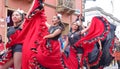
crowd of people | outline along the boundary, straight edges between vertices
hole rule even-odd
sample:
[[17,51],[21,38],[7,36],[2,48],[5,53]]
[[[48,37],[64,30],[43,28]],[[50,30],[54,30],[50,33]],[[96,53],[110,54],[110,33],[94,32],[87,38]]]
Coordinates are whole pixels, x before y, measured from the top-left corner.
[[115,31],[116,27],[108,21],[105,17],[101,16],[96,16],[92,18],[87,27],[84,26],[81,21],[81,17],[77,17],[77,19],[72,23],[68,34],[64,35],[62,35],[62,31],[66,30],[65,29],[64,25],[61,20],[63,20],[62,19],[61,15],[57,15],[53,16],[52,23],[47,23],[46,17],[44,12],[44,8],[43,4],[44,0],[34,0],[32,5],[28,13],[25,18],[24,13],[19,10],[14,11],[11,17],[14,25],[8,28],[7,33],[8,41],[6,45],[5,45],[7,50],[0,58],[0,69],[7,69],[11,67],[15,69],[83,69],[84,66],[88,69],[102,69],[107,66],[109,66],[113,59],[117,60],[118,65],[120,68],[120,59],[119,55],[120,49],[119,51],[120,42],[115,35]]

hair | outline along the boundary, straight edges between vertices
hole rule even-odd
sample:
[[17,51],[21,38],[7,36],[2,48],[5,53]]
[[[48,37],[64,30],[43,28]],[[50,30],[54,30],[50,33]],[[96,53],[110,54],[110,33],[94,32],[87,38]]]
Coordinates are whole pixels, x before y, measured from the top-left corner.
[[[78,25],[78,29],[75,31],[81,31],[82,27]],[[76,21],[72,23],[72,25],[77,22],[78,21]],[[72,32],[72,28],[70,28],[70,32]]]
[[1,44],[2,40],[2,35],[0,35],[0,39],[1,37],[0,42]]
[[22,18],[20,22],[22,22],[23,21],[25,16],[23,12],[22,14],[20,11],[14,11],[17,12],[21,15]]
[[60,16],[57,16],[57,20],[58,18],[59,22],[58,21],[60,28],[61,26],[64,31],[65,26],[61,21],[61,20]]
[[21,18],[21,19],[18,23],[17,27],[21,26],[22,22],[23,23],[25,15],[23,11],[22,13],[22,10],[18,10],[20,9],[17,10],[12,13],[16,12],[20,14]]
[[14,12],[18,12],[20,15],[22,19],[21,18],[20,23],[22,23],[24,19],[25,16],[24,11],[18,8],[18,9],[13,12],[14,14]]
[[80,26],[79,23],[78,24],[76,20],[75,22],[71,23],[73,24],[71,25],[76,24],[79,26]]

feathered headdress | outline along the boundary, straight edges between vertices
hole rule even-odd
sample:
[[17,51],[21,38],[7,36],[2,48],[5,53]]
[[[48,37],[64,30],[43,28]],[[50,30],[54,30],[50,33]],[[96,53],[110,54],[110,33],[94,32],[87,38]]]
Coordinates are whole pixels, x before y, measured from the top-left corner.
[[57,17],[61,20],[62,19],[62,15],[61,14],[57,14]]

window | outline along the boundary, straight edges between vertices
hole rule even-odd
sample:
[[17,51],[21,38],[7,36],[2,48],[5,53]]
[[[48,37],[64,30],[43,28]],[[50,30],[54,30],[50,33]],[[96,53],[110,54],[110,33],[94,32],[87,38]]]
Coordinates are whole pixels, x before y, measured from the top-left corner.
[[9,26],[13,26],[13,23],[11,19],[11,16],[13,12],[13,10],[9,10],[8,8],[7,12],[7,16],[6,20],[8,28]]

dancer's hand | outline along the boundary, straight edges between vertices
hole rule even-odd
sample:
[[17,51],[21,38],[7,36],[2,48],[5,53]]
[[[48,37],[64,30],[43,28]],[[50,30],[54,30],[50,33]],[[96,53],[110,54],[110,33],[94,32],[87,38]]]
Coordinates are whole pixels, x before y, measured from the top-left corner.
[[43,39],[46,39],[46,36],[44,36]]
[[99,49],[101,52],[102,48],[101,45]]
[[49,38],[49,36],[47,35],[42,38],[45,39]]
[[62,49],[61,52],[64,53],[64,49]]

